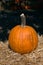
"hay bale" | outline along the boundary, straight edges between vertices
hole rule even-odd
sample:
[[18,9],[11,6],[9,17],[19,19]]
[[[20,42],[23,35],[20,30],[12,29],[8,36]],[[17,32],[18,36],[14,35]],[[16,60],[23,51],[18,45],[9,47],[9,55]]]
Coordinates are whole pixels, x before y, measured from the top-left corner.
[[40,36],[38,35],[39,40],[37,49],[36,49],[30,53],[21,55],[21,54],[13,52],[8,46],[8,41],[2,42],[1,40],[0,43],[0,65],[43,65],[43,35]]

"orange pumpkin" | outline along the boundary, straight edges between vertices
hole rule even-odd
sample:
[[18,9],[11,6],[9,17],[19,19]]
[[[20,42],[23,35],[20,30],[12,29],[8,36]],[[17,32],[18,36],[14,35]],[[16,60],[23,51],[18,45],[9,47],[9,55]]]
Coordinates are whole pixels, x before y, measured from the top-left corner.
[[[14,51],[22,54],[30,52],[36,48],[38,44],[38,36],[35,30],[30,26],[24,25],[26,26],[22,25],[24,26],[18,25],[13,28],[12,29],[10,32],[9,37],[9,44],[12,50]],[[22,22],[23,22],[23,21],[22,20]]]
[[16,3],[19,3],[21,1],[19,0],[15,0]]
[[26,9],[30,9],[30,6],[26,5],[25,8]]

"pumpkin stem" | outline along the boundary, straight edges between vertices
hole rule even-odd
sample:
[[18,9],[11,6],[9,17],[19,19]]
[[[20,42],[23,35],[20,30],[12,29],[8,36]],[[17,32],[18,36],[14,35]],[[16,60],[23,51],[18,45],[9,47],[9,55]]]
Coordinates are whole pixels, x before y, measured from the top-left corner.
[[24,14],[23,13],[20,15],[21,19],[21,26],[25,26],[26,24],[26,18]]

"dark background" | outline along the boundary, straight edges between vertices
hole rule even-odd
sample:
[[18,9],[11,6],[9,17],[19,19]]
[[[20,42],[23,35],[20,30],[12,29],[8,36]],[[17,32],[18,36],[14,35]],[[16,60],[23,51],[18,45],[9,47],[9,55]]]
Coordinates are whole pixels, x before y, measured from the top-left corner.
[[[3,41],[7,40],[8,38],[9,33],[7,32],[10,30],[15,26],[21,24],[20,14],[23,13],[25,14],[26,18],[26,25],[30,25],[31,26],[36,30],[38,34],[42,35],[43,33],[43,0],[37,0],[39,1],[35,0],[27,0],[31,2],[30,4],[27,3],[25,1],[24,5],[25,3],[27,4],[26,5],[30,6],[30,9],[25,9],[21,7],[21,2],[22,2],[24,1],[20,1],[18,6],[18,3],[15,4],[15,0],[13,2],[10,0],[11,1],[7,0],[7,3],[6,0],[4,0],[6,2],[3,2],[3,0],[0,2],[2,2],[2,7],[3,5],[4,10],[0,10],[0,40]],[[16,9],[14,8],[16,5]],[[19,9],[19,7],[20,7],[20,8]]]

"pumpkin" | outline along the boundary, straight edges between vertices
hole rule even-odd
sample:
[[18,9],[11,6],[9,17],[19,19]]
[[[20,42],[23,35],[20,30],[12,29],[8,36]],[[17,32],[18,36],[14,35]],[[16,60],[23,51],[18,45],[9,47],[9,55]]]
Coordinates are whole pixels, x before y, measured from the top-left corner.
[[18,53],[25,54],[23,53],[28,53],[35,49],[37,47],[38,43],[38,37],[37,33],[34,28],[33,28],[30,26],[25,25],[26,23],[25,17],[24,14],[22,14],[21,19],[22,20],[22,24],[20,25],[18,25],[11,29],[8,40],[9,41],[9,45],[12,50]]
[[26,11],[28,9],[30,9],[30,6],[26,5],[25,6]]
[[19,3],[21,1],[19,0],[15,0],[16,3]]

